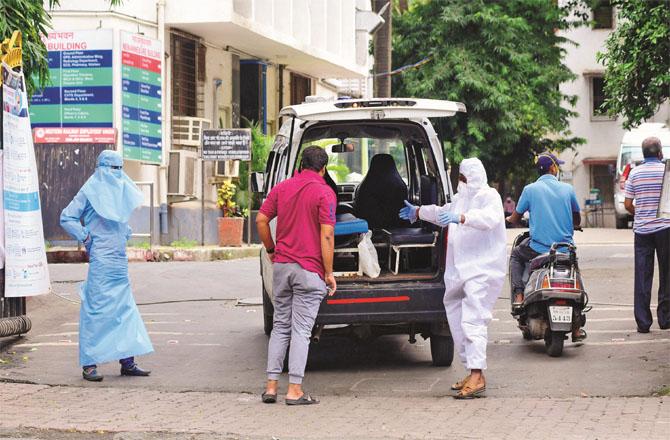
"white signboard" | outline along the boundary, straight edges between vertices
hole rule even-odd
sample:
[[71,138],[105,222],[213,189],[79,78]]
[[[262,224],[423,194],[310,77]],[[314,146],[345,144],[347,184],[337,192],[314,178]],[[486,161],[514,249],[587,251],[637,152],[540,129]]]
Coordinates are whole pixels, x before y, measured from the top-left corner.
[[5,297],[19,297],[39,295],[49,293],[50,286],[40,204],[38,178],[27,99],[23,74],[14,72],[4,63],[1,68],[3,81],[3,160],[3,189],[5,260]]
[[662,192],[661,201],[659,205],[659,211],[658,216],[665,218],[670,218],[670,159],[666,161]]

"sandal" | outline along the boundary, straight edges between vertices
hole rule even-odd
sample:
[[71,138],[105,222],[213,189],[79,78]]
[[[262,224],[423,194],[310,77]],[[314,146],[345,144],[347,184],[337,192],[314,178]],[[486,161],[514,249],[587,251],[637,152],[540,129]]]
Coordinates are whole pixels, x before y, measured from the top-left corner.
[[572,337],[572,341],[573,343],[577,343],[581,342],[587,338],[587,334],[585,330],[580,328],[578,336],[575,336],[574,332],[573,331]]
[[455,383],[451,386],[451,390],[458,391],[462,389],[469,380],[471,376],[469,375],[467,376],[461,380]]
[[301,405],[307,405],[318,404],[319,400],[316,399],[305,393],[300,398],[296,399],[285,399],[286,406],[287,405],[292,405],[296,406]]
[[262,397],[262,402],[267,404],[271,404],[276,403],[277,399],[277,393],[273,394],[264,392],[261,397]]
[[469,384],[471,383],[466,383],[463,387],[454,397],[456,399],[470,399],[484,397],[484,393],[486,389],[485,382],[478,386],[473,386]]

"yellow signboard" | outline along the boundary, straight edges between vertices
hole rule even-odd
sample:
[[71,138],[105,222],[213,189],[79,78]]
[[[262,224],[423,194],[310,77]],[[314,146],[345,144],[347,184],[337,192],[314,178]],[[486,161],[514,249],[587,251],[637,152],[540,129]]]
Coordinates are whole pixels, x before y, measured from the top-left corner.
[[[20,67],[22,64],[22,37],[20,31],[14,31],[11,38],[5,39],[0,45],[0,61],[8,65],[12,68]],[[2,78],[0,78],[0,85],[2,82]]]

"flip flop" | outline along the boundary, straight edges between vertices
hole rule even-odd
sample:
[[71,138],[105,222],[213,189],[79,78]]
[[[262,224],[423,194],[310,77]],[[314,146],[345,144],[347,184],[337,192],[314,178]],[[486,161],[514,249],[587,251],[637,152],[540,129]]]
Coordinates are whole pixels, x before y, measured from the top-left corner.
[[309,405],[318,404],[319,400],[316,399],[305,393],[300,398],[296,399],[285,399],[286,406],[287,405],[295,406],[302,405]]
[[262,402],[268,404],[272,404],[277,402],[277,394],[273,394],[264,392],[261,397],[262,397]]
[[485,397],[484,393],[486,389],[485,383],[477,387],[474,387],[468,384],[467,384],[453,397],[456,399],[471,399]]
[[458,391],[462,389],[469,380],[470,379],[470,375],[469,375],[464,378],[451,386],[451,390]]

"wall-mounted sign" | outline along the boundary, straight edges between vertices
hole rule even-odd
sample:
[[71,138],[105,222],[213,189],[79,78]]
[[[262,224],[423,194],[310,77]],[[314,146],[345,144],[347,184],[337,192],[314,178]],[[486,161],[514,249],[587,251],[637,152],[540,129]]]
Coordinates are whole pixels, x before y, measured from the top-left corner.
[[31,127],[113,127],[113,31],[109,29],[100,29],[87,31],[51,32],[43,39],[48,51],[50,78],[50,85],[34,94],[30,103]]
[[116,145],[116,128],[60,128],[40,127],[33,129],[33,138],[35,144],[70,144],[74,143],[93,144],[105,144]]
[[234,160],[251,161],[251,129],[212,129],[212,130],[202,130],[202,159],[212,161],[223,161]]
[[163,47],[161,41],[145,37],[143,35],[121,32],[122,78],[122,132],[123,154],[125,159],[157,164],[161,164],[162,152],[162,87],[161,76]]

